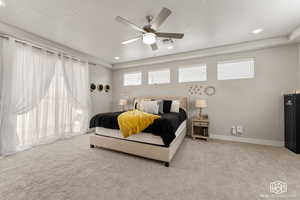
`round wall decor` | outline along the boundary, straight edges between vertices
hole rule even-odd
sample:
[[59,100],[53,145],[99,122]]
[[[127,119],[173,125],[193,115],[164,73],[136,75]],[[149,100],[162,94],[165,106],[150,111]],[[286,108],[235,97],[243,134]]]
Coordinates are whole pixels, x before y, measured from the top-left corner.
[[105,92],[108,92],[110,89],[110,85],[105,85]]
[[189,95],[202,95],[202,90],[203,86],[199,85],[194,85],[190,86],[188,91]]
[[207,86],[204,91],[204,92],[207,96],[211,96],[215,95],[216,92],[216,88],[213,86]]
[[104,88],[103,84],[99,84],[97,88],[99,92],[102,92]]
[[96,89],[96,85],[93,83],[91,83],[90,86],[90,92],[92,92]]

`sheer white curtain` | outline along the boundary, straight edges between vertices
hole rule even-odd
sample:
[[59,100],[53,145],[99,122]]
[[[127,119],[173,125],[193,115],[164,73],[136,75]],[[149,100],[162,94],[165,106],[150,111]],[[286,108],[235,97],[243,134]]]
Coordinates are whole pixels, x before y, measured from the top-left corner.
[[38,104],[45,95],[49,87],[54,74],[55,66],[58,57],[54,55],[49,55],[46,51],[38,50],[30,46],[20,44],[15,42],[11,37],[8,42],[4,40],[2,41],[5,46],[8,45],[3,52],[4,56],[3,71],[2,75],[3,79],[1,91],[1,147],[2,154],[8,154],[13,153],[18,150],[18,146],[20,139],[17,134],[16,130],[17,126],[17,116],[31,110],[38,105]]
[[[88,107],[83,107],[74,101],[74,99],[67,87],[65,76],[61,61],[59,61],[56,66],[54,75],[49,89],[45,97],[41,100],[40,104],[29,112],[18,116],[17,121],[17,132],[20,139],[18,148],[22,150],[38,144],[47,143],[59,139],[81,134],[87,130],[88,120]],[[87,68],[84,67],[83,74],[87,73]],[[86,92],[78,90],[79,94]],[[82,82],[81,81],[82,85],[88,85]]]
[[14,151],[16,147],[17,136],[14,131],[14,127],[13,120],[14,116],[11,114],[13,105],[12,102],[12,87],[13,89],[12,83],[13,83],[11,78],[13,73],[12,62],[14,54],[14,40],[7,40],[0,38],[0,56],[1,54],[0,70],[1,74],[0,79],[0,133],[0,155]]
[[[88,126],[89,108],[89,95],[86,95],[89,83],[88,76],[88,67],[84,64],[69,60],[72,70],[66,69],[65,62],[57,55],[26,45],[18,44],[11,38],[9,42],[2,41],[2,51],[5,55],[1,57],[6,58],[1,66],[2,77],[5,77],[1,85],[1,104],[0,127],[1,133],[0,137],[1,143],[1,149],[0,153],[5,155],[37,145],[50,142],[59,139],[84,133]],[[82,85],[74,84],[79,81]]]
[[85,127],[82,127],[82,129],[87,130],[88,128],[88,119],[89,119],[91,103],[89,85],[89,76],[88,63],[86,62],[84,63],[70,59],[65,59],[64,57],[63,63],[64,81],[65,79],[66,88],[69,94],[72,98],[72,102],[74,103],[74,106],[76,106],[84,111],[86,121],[81,124],[85,124]]

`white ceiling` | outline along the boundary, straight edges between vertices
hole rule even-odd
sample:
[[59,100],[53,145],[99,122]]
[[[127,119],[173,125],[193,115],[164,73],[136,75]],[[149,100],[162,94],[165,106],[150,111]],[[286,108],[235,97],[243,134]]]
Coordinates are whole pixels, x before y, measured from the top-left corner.
[[[133,0],[127,1],[119,0],[11,0],[6,0],[7,7],[0,9],[0,20],[51,40],[100,58],[110,63],[117,63],[177,53],[229,44],[287,35],[300,26],[300,0],[294,0],[185,0]],[[119,15],[128,19],[141,26],[146,24],[145,15],[157,15],[162,7],[168,7],[174,12],[161,27],[159,31],[172,32],[185,32],[185,37],[181,40],[176,40],[172,50],[167,49],[167,45],[159,44],[159,50],[155,53],[147,46],[139,42],[126,45],[121,45],[122,41],[136,37],[137,33],[129,28],[115,21],[115,17]],[[250,31],[261,27],[265,31],[257,35],[253,35]],[[120,60],[113,60],[116,55]]]

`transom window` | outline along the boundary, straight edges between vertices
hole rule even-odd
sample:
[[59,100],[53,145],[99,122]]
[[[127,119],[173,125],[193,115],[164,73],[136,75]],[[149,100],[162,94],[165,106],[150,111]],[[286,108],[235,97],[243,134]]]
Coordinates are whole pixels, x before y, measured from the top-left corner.
[[180,83],[189,82],[206,81],[207,81],[207,69],[206,65],[198,65],[200,66],[184,67],[179,68],[178,73],[178,80]]
[[243,59],[245,60],[233,61],[220,62],[218,63],[217,72],[218,80],[224,80],[243,79],[250,79],[255,77],[254,68],[254,59]]
[[123,76],[123,85],[126,86],[132,86],[141,85],[142,83],[142,72],[128,72],[130,73],[125,73]]
[[164,70],[160,70],[152,71],[148,72],[148,83],[151,84],[161,84],[170,83],[170,69],[162,69]]

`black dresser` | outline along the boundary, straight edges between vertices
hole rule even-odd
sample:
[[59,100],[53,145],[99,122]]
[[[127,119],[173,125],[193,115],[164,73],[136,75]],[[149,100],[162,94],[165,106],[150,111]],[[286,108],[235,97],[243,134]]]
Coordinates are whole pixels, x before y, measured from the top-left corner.
[[285,147],[294,152],[298,154],[300,153],[300,94],[287,94],[289,95],[284,95],[284,102],[285,122]]

